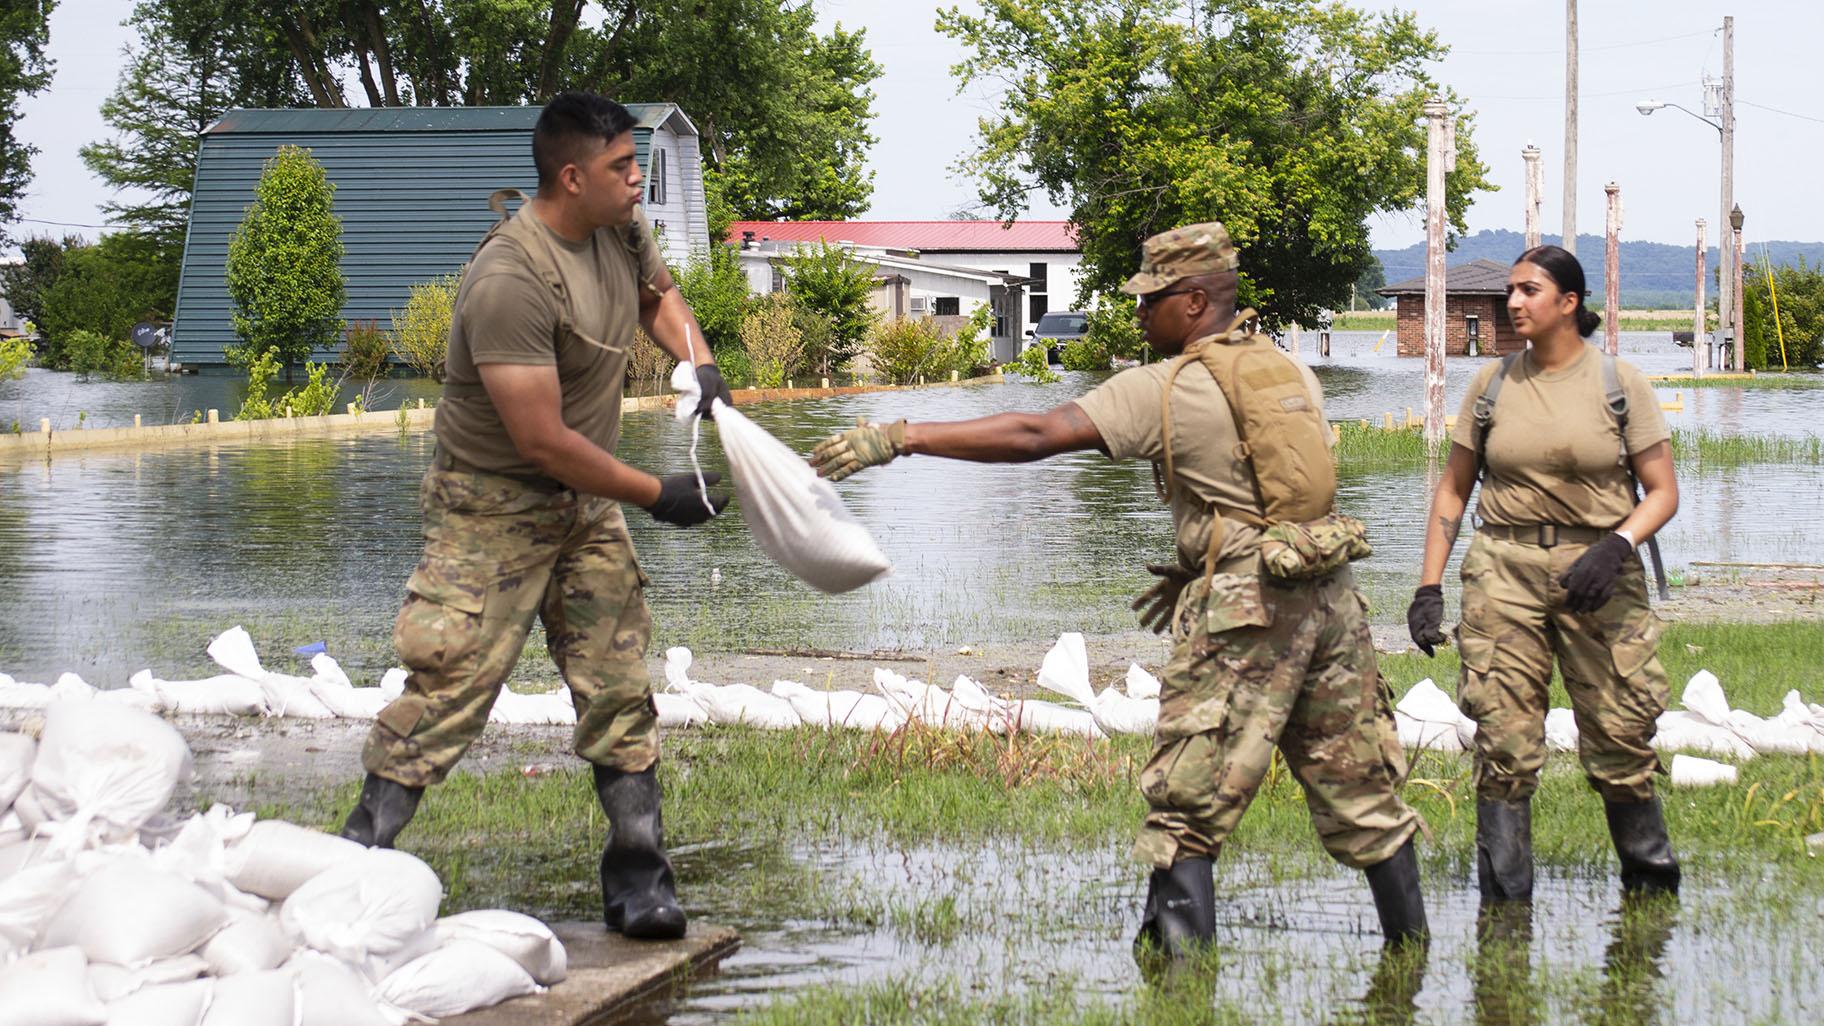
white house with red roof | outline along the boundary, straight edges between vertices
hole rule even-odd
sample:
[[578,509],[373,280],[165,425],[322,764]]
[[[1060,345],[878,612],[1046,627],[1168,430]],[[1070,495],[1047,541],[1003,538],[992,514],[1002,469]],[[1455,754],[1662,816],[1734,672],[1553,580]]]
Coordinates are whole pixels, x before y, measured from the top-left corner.
[[1066,221],[968,221],[738,221],[730,224],[727,239],[741,251],[741,261],[755,292],[766,293],[783,289],[781,258],[802,246],[822,242],[841,246],[879,268],[875,307],[887,316],[967,317],[984,302],[994,307],[993,344],[995,359],[1011,359],[1026,342],[1026,333],[1048,311],[1073,309],[1082,254]]

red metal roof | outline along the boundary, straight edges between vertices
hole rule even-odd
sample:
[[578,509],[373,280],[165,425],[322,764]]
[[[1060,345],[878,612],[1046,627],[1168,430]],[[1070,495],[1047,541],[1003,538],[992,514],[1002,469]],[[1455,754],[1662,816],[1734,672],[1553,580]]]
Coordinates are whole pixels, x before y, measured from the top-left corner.
[[847,242],[862,246],[911,249],[930,252],[1077,251],[1079,247],[1067,221],[1023,220],[1004,228],[1001,221],[944,221],[738,221],[730,223],[727,240],[738,245],[749,230],[757,241],[812,242]]

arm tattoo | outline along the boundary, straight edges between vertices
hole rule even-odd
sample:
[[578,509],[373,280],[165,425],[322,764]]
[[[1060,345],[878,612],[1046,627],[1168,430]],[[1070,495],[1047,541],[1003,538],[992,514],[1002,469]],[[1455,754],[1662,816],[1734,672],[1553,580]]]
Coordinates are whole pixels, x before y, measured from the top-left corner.
[[1458,537],[1462,518],[1452,518],[1445,516],[1439,516],[1438,524],[1446,540],[1447,550],[1454,547]]

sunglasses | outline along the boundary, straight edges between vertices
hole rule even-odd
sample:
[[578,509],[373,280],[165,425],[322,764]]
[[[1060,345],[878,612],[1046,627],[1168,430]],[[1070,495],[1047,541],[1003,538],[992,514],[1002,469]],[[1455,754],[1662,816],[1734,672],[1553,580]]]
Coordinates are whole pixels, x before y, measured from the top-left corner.
[[1158,292],[1141,295],[1137,297],[1137,304],[1141,306],[1155,306],[1161,301],[1168,297],[1182,294],[1203,292],[1201,289],[1193,288],[1163,290]]

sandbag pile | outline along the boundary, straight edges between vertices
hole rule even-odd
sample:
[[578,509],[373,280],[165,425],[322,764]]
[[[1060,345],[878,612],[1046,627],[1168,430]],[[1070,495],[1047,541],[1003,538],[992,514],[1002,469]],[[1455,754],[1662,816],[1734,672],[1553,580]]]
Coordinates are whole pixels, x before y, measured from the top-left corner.
[[456,1014],[541,990],[566,976],[565,949],[537,919],[505,911],[472,912],[438,919],[443,887],[432,870],[412,854],[372,848],[280,820],[263,820],[219,806],[179,821],[162,812],[190,771],[190,752],[176,730],[150,712],[88,699],[48,704],[40,739],[0,732],[0,1026],[394,1026]]

